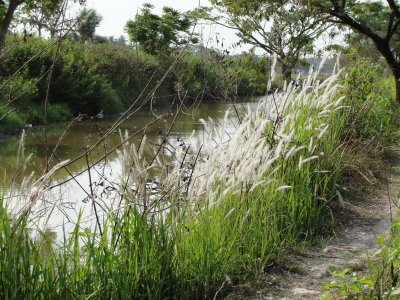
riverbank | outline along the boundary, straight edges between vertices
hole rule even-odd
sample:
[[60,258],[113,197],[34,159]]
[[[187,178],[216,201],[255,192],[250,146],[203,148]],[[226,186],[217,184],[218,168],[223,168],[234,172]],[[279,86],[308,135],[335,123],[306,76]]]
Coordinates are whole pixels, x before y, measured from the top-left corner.
[[[232,120],[228,112],[220,123],[202,121],[206,134],[202,143],[205,147],[204,152],[187,150],[195,143],[192,135],[178,143],[173,153],[176,164],[166,164],[163,152],[155,150],[153,159],[145,156],[146,138],[136,144],[127,144],[118,151],[119,160],[126,162],[121,178],[128,178],[121,185],[115,184],[112,200],[102,188],[110,183],[101,183],[90,174],[99,172],[87,159],[88,185],[86,201],[90,210],[80,212],[73,228],[69,226],[62,243],[58,247],[62,252],[52,250],[44,257],[34,255],[41,252],[41,245],[50,239],[44,234],[40,234],[39,244],[35,239],[26,248],[17,245],[18,239],[13,238],[13,232],[20,232],[20,239],[29,239],[29,227],[38,225],[22,214],[16,222],[10,223],[7,209],[2,210],[4,232],[8,232],[2,247],[8,250],[0,260],[8,277],[22,287],[17,289],[26,295],[41,293],[51,298],[66,290],[70,293],[84,295],[100,292],[96,286],[105,286],[101,293],[109,298],[135,294],[150,298],[180,297],[187,299],[199,294],[209,298],[219,293],[221,285],[227,285],[221,295],[225,295],[232,284],[260,276],[270,265],[280,261],[291,247],[299,241],[307,242],[329,231],[331,226],[328,200],[332,197],[342,166],[340,152],[335,151],[345,128],[347,112],[335,95],[337,75],[321,83],[310,75],[304,87],[313,86],[314,93],[294,92],[295,86],[289,86],[286,91],[262,100],[242,116],[241,122],[231,134],[227,129]],[[26,198],[20,197],[18,203],[20,212],[27,210],[34,220],[50,220],[41,209],[41,201],[49,202],[49,180],[56,170],[52,170],[30,184],[26,179],[24,192],[16,191],[17,195],[26,194]],[[35,282],[42,272],[46,272],[46,281],[57,285],[43,285],[47,290],[36,290],[36,286],[26,286],[25,282]],[[27,264],[41,271],[37,274],[30,273],[14,276],[8,266],[23,268]],[[53,201],[55,210],[66,211],[65,205],[74,202],[67,198]],[[1,291],[13,294],[12,287],[3,282]],[[149,182],[158,186],[155,192],[148,189]],[[159,170],[156,178],[150,171],[155,168]],[[70,162],[57,165],[61,169]],[[155,162],[150,167],[145,161]],[[62,273],[66,281],[58,276]]]
[[[376,241],[382,237],[390,235],[389,229],[396,218],[398,211],[396,198],[400,188],[400,147],[396,144],[391,149],[388,159],[383,162],[381,170],[375,170],[380,179],[373,184],[364,181],[363,193],[360,189],[350,188],[344,197],[344,207],[337,207],[334,213],[336,222],[335,229],[335,235],[331,238],[315,241],[316,245],[312,246],[307,246],[301,251],[293,251],[286,256],[284,262],[273,271],[268,273],[255,284],[240,287],[237,292],[230,295],[228,299],[288,299],[302,299],[306,300],[327,299],[337,299],[334,294],[342,283],[344,292],[346,290],[345,285],[351,286],[351,273],[363,274],[368,273],[369,265],[378,259],[375,255],[382,246]],[[350,280],[346,283],[341,280],[348,275]]]
[[[205,129],[200,145],[193,133],[184,138],[177,136],[175,143],[167,141],[173,127],[160,123],[169,130],[156,132],[157,142],[140,134],[135,141],[135,132],[121,135],[116,157],[122,167],[116,179],[109,183],[104,175],[115,169],[112,161],[91,158],[96,149],[78,156],[86,166],[85,179],[70,175],[87,194],[80,204],[68,197],[59,188],[54,191],[59,197],[52,200],[52,178],[58,171],[72,166],[69,160],[61,161],[41,177],[24,179],[23,190],[16,190],[14,195],[18,200],[18,212],[10,221],[10,210],[2,206],[1,213],[4,236],[2,248],[7,250],[0,259],[5,274],[0,280],[1,290],[5,296],[17,293],[22,298],[33,294],[55,299],[67,295],[92,295],[96,298],[124,298],[135,294],[139,298],[175,298],[190,299],[199,295],[203,298],[224,297],[239,285],[261,278],[292,254],[293,248],[297,251],[332,232],[333,224],[332,207],[341,202],[340,189],[345,174],[350,175],[367,169],[369,156],[363,155],[362,149],[368,149],[375,153],[386,136],[380,131],[382,139],[362,139],[383,129],[370,115],[362,115],[362,125],[368,124],[368,131],[359,132],[359,115],[354,116],[349,100],[341,95],[340,74],[336,74],[322,82],[311,73],[301,89],[291,84],[282,92],[261,101],[241,114],[225,112],[221,120],[199,120]],[[52,222],[48,212],[62,222],[63,235],[55,248],[48,229]],[[25,283],[40,281],[45,276],[46,283],[39,286]],[[98,149],[108,151],[106,143],[97,143]],[[39,234],[34,238],[30,237],[33,228]],[[76,219],[72,220],[70,212],[75,209]],[[23,272],[27,267],[38,272]],[[8,281],[16,282],[16,286],[9,286]],[[227,130],[232,122],[234,131]],[[152,150],[149,154],[145,150],[149,146]],[[86,205],[86,210],[79,208]]]
[[[66,38],[59,47],[51,47],[53,40],[46,40],[36,37],[23,38],[18,36],[9,36],[5,53],[0,68],[0,132],[18,132],[27,124],[35,125],[69,120],[74,116],[81,114],[95,116],[101,112],[108,115],[123,112],[129,107],[150,106],[167,106],[174,102],[200,103],[204,98],[218,100],[248,95],[265,95],[267,78],[266,62],[264,58],[257,58],[250,54],[231,57],[206,49],[201,50],[188,48],[183,53],[175,52],[152,56],[127,45],[103,44],[82,44]],[[54,68],[51,78],[47,77],[50,68]],[[45,101],[47,106],[46,121],[44,105]]]

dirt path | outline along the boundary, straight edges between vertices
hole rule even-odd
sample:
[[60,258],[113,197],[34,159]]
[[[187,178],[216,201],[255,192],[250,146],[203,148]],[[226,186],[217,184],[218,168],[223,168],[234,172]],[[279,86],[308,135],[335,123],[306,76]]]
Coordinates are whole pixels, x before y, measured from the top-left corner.
[[[256,296],[244,297],[250,299],[318,299],[322,296],[321,287],[323,282],[329,282],[333,279],[331,272],[335,270],[340,270],[348,267],[359,268],[365,265],[365,261],[377,250],[376,238],[386,232],[390,225],[392,217],[391,210],[395,213],[396,208],[393,203],[400,189],[400,149],[396,149],[397,154],[395,158],[391,159],[387,174],[388,184],[383,184],[368,196],[361,199],[346,199],[345,209],[341,210],[338,216],[338,224],[335,238],[327,242],[324,246],[308,248],[304,253],[289,256],[286,264],[291,267],[272,276],[275,282],[271,282],[270,286],[260,289]],[[393,200],[390,205],[389,196]]]

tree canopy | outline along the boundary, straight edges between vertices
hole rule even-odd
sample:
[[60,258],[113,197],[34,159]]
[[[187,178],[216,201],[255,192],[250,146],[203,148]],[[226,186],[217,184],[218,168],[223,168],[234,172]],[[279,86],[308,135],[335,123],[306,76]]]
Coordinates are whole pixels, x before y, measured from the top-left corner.
[[[23,14],[21,22],[28,26],[32,29],[36,31],[39,36],[43,36],[42,35],[44,31],[48,33],[52,38],[63,29],[71,27],[76,20],[75,18],[67,18],[65,14],[66,9],[69,1],[63,0],[44,0],[42,1],[33,1],[24,7]],[[79,2],[75,0],[71,2]]]
[[82,42],[87,42],[92,40],[94,36],[96,29],[100,24],[103,18],[99,15],[98,15],[96,11],[92,9],[86,10],[88,9],[84,9],[78,19],[77,27],[77,31],[79,34],[80,38]]
[[197,12],[201,17],[221,25],[237,30],[237,34],[243,43],[249,43],[264,50],[266,53],[275,55],[282,66],[284,75],[286,79],[290,79],[292,71],[296,64],[302,56],[313,52],[314,41],[326,30],[326,24],[322,22],[326,16],[318,15],[306,8],[299,2],[295,0],[281,1],[278,3],[273,1],[241,0],[211,0],[213,8],[202,8]]
[[400,104],[400,75],[399,38],[400,14],[399,4],[396,0],[376,1],[358,1],[336,0],[303,0],[303,6],[310,11],[329,17],[330,22],[343,26],[347,26],[359,34],[369,39],[385,59],[393,74],[396,84],[396,98]]
[[[142,7],[140,12],[134,20],[129,20],[127,23],[125,28],[131,42],[136,43],[137,42],[144,51],[150,54],[158,54],[164,51],[169,51],[171,46],[173,45],[177,46],[188,42],[190,34],[189,35],[189,30],[192,25],[191,21],[187,15],[180,13],[176,10],[170,7],[164,7],[162,15],[160,16],[152,12],[154,8],[151,4],[147,3]],[[196,42],[195,38],[190,41]]]
[[[40,36],[43,30],[47,30],[52,37],[62,28],[71,26],[75,19],[66,21],[64,11],[68,4],[69,0],[45,0],[41,1],[35,0],[0,0],[0,49],[4,48],[5,42],[5,38],[14,19],[17,11],[21,11],[23,16],[24,22],[37,29]],[[87,0],[71,0],[72,3],[78,3],[82,6]]]

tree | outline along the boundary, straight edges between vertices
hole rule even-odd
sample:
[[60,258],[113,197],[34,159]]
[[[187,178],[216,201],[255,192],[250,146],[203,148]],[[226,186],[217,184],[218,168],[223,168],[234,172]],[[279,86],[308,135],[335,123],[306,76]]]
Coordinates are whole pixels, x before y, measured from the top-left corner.
[[41,37],[44,30],[48,31],[52,37],[55,35],[59,26],[62,21],[63,9],[65,2],[64,0],[44,0],[42,1],[36,1],[32,3],[26,9],[26,15],[23,19],[23,22],[27,24],[32,28],[37,30],[39,37]]
[[[170,7],[164,7],[162,15],[160,16],[153,13],[154,6],[146,2],[139,13],[134,20],[129,20],[127,23],[125,28],[131,42],[133,43],[137,42],[145,52],[154,55],[170,50],[171,45],[180,45],[188,42],[189,30],[192,24],[189,18],[186,14],[182,14]],[[194,43],[197,42],[195,38],[189,40]]]
[[[326,25],[322,22],[325,17],[316,15],[311,11],[305,8],[296,0],[290,0],[277,2],[273,1],[243,0],[210,0],[214,8],[201,8],[198,12],[199,16],[226,27],[237,30],[237,34],[243,43],[251,44],[262,49],[269,54],[275,55],[282,67],[282,71],[285,79],[290,80],[294,67],[299,61],[301,57],[313,51],[314,42],[326,29]],[[217,11],[217,15],[212,12]]]
[[118,38],[114,36],[110,36],[108,37],[108,41],[110,44],[121,45],[126,45],[127,43],[125,36],[121,35]]
[[96,29],[100,24],[103,18],[99,15],[97,13],[94,9],[84,9],[81,14],[77,25],[77,31],[79,34],[80,38],[82,42],[90,42],[94,38],[94,34],[96,30]]
[[304,0],[303,4],[311,11],[330,17],[330,22],[349,27],[366,38],[370,39],[380,53],[385,59],[394,77],[396,86],[396,99],[400,105],[400,63],[399,42],[400,11],[399,6],[396,0],[376,1],[359,1],[337,0]]
[[71,3],[71,5],[77,3],[82,6],[86,0],[44,0],[40,1],[33,1],[23,7],[21,22],[28,25],[38,33],[39,37],[41,37],[44,31],[49,33],[50,37],[54,37],[62,31],[67,31],[74,27],[77,20],[77,16],[69,16],[66,11]]
[[0,0],[0,50],[4,49],[5,43],[5,39],[8,32],[15,13],[18,7],[19,7],[23,4],[28,2],[29,4],[29,0],[11,0],[7,1]]
[[[53,37],[63,25],[70,25],[75,21],[71,19],[69,24],[64,18],[64,10],[70,0],[0,0],[0,50],[4,48],[5,44],[5,39],[17,11],[20,10],[27,15],[31,14],[32,19],[30,21],[37,26],[40,33],[43,28],[48,30]],[[71,2],[83,5],[87,0],[71,0]]]

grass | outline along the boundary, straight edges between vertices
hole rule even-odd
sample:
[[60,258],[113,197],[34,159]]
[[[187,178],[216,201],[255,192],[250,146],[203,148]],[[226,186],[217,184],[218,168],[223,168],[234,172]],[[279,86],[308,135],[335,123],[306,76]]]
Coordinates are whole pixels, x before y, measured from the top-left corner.
[[[133,156],[132,167],[134,171],[128,183],[140,186],[136,195],[125,193],[125,205],[118,210],[105,215],[97,228],[82,228],[80,219],[71,232],[65,232],[61,242],[53,239],[43,228],[39,230],[34,226],[35,215],[19,215],[11,217],[5,202],[0,204],[0,299],[153,299],[176,298],[185,299],[222,297],[239,284],[262,275],[273,265],[283,260],[287,249],[331,231],[333,222],[330,210],[336,198],[335,189],[344,167],[342,140],[347,128],[348,112],[337,92],[337,74],[323,82],[319,82],[312,76],[305,80],[302,89],[290,86],[245,115],[241,124],[227,141],[224,133],[229,122],[228,113],[223,124],[212,128],[209,138],[210,145],[200,160],[195,152],[188,155],[180,148],[175,154],[180,162],[168,173],[162,171],[157,179],[168,193],[161,195],[155,200],[146,192],[146,185],[152,173],[141,158],[141,150],[132,145],[120,152],[121,159],[127,160],[127,155]],[[49,176],[36,182],[36,191],[42,191]],[[152,167],[165,168],[159,156]],[[31,198],[26,200],[29,208],[41,204],[31,203]],[[213,126],[210,120],[205,126]]]
[[[297,241],[309,240],[330,230],[332,223],[329,209],[341,168],[340,138],[345,128],[347,114],[335,95],[336,76],[321,84],[317,83],[310,76],[303,91],[296,91],[290,85],[284,93],[274,95],[279,99],[277,103],[260,103],[255,112],[249,112],[228,143],[208,148],[207,159],[195,164],[186,194],[170,193],[168,198],[170,209],[165,209],[165,203],[159,201],[156,205],[163,213],[143,210],[138,203],[129,203],[117,213],[109,213],[101,222],[101,230],[82,229],[79,220],[72,232],[65,232],[64,240],[56,245],[43,230],[32,230],[32,217],[16,216],[12,221],[4,202],[1,206],[0,274],[0,297],[5,299],[28,298],[36,299],[77,298],[115,299],[136,298],[213,298],[218,292],[222,295],[235,285],[262,274],[271,266],[283,259],[286,249],[296,247]],[[182,173],[177,166],[164,180],[163,186],[170,188],[179,183]],[[144,165],[136,158],[136,174],[143,174]],[[210,139],[216,139],[224,129],[223,124]],[[185,201],[179,206],[172,205],[184,196]],[[144,176],[131,179],[139,185]],[[308,85],[314,86],[311,90],[306,91]],[[133,155],[139,156],[132,146]]]

